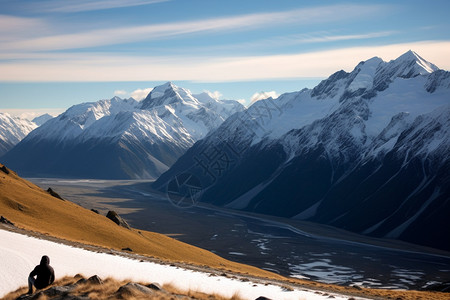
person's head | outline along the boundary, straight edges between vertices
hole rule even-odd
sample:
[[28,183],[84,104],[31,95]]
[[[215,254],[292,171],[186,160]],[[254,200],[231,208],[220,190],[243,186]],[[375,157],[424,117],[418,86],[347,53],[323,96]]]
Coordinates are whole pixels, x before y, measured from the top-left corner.
[[50,264],[50,260],[48,256],[44,255],[45,256],[42,256],[41,260],[40,265],[48,265]]

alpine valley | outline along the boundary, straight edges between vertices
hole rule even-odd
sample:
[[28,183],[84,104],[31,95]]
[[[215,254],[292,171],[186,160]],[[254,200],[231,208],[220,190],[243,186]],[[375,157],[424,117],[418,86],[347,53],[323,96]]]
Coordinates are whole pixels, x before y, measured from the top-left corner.
[[[388,62],[376,57],[360,63],[350,72],[338,71],[312,89],[307,89],[256,102],[246,110],[234,114],[204,138],[195,143],[175,164],[154,183],[154,187],[165,191],[176,178],[177,187],[192,187],[186,197],[192,197],[193,191],[199,191],[194,200],[234,209],[321,223],[372,236],[393,238],[450,251],[450,228],[448,221],[450,207],[450,73],[428,62],[411,50],[396,59]],[[5,158],[7,162],[21,147]]]
[[216,100],[206,93],[193,95],[188,91],[169,82],[154,88],[144,100],[139,102],[133,99],[121,99],[117,97],[107,100],[75,105],[57,117],[49,120],[26,137],[2,158],[3,162],[24,176],[85,178],[117,179],[129,179],[156,178],[170,166],[196,141],[202,138],[210,131],[216,128],[228,117],[238,111],[243,111],[244,107],[235,100]]

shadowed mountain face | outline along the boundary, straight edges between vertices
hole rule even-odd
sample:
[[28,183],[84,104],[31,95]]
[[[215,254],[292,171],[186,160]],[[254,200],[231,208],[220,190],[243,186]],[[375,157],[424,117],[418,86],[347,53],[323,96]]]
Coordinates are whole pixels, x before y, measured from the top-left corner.
[[388,62],[375,58],[362,62],[350,73],[338,71],[313,89],[281,95],[278,99],[268,99],[257,102],[244,112],[233,115],[214,131],[194,145],[165,173],[155,183],[155,188],[164,189],[178,174],[187,173],[198,178],[202,190],[196,199],[225,207],[323,223],[374,236],[394,238],[443,249],[450,250],[448,216],[450,212],[450,102],[450,73],[439,69],[410,50],[395,60]]
[[206,94],[195,95],[170,83],[166,83],[153,89],[146,99],[141,102],[130,99],[124,100],[117,97],[107,100],[76,105],[54,119],[49,120],[27,137],[6,155],[1,158],[4,163],[26,176],[35,176],[116,179],[143,178],[155,178],[165,171],[197,140],[203,137],[211,130],[217,127],[231,114],[244,109],[237,101],[213,99]]

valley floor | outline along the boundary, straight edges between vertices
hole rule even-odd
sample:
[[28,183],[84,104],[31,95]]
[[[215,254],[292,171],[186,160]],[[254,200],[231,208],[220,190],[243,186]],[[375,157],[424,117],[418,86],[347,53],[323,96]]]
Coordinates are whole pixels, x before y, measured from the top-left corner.
[[434,284],[450,282],[450,253],[396,241],[370,238],[329,227],[310,223],[243,213],[221,209],[203,204],[187,208],[181,208],[171,203],[165,194],[152,190],[150,181],[129,181],[42,179],[29,179],[44,189],[52,187],[64,197],[87,208],[98,209],[104,216],[108,210],[115,210],[130,223],[133,227],[165,234],[184,242],[209,250],[227,259],[251,265],[286,276],[346,286],[370,287],[388,289],[422,289]]

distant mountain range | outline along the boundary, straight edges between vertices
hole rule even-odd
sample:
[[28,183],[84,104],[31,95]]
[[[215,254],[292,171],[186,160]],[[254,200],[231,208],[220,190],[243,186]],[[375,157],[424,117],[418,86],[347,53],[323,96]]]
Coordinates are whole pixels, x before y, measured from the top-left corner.
[[188,191],[200,191],[194,199],[230,208],[322,223],[373,236],[395,238],[443,249],[450,250],[450,226],[449,222],[450,208],[450,73],[439,68],[411,51],[387,63],[376,57],[358,64],[352,72],[338,71],[312,89],[284,94],[277,98],[258,101],[246,110],[233,115],[220,126],[194,145],[166,172],[154,183],[155,187],[165,191],[175,179],[181,187],[180,179],[187,178],[196,186]]
[[168,169],[187,149],[213,129],[217,128],[226,118],[236,112],[245,110],[241,104],[232,100],[218,100],[211,97],[206,93],[196,95],[169,82],[153,89],[143,101],[139,102],[133,99],[122,99],[118,97],[106,100],[75,105],[57,117],[49,120],[31,133],[1,158],[2,162],[26,176],[36,176],[119,179],[155,178]]
[[40,126],[42,125],[49,120],[53,118],[53,116],[52,116],[47,113],[46,113],[42,115],[34,118],[32,121],[34,123],[38,126]]
[[12,116],[6,113],[0,113],[0,157],[11,149],[33,130],[38,127],[38,125],[28,120]]

